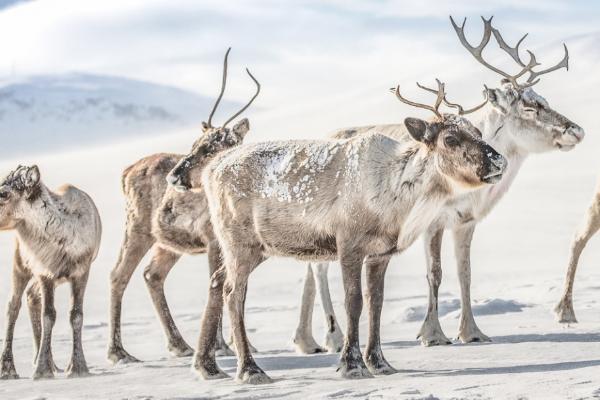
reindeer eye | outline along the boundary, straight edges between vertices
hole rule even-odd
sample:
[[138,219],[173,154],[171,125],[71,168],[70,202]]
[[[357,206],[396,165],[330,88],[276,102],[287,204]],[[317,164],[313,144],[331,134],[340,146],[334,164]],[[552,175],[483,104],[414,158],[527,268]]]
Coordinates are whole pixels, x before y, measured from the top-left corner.
[[446,146],[450,147],[454,147],[459,145],[459,140],[454,136],[449,136],[451,135],[444,137],[444,142]]
[[529,107],[525,107],[524,110],[526,112],[534,113],[538,111],[537,110],[536,108]]

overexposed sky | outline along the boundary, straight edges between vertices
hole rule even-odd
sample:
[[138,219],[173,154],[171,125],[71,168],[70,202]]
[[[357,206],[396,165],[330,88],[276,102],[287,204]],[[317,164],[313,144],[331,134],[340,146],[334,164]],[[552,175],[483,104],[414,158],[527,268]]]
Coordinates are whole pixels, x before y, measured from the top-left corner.
[[[530,33],[522,47],[534,50],[541,64],[550,65],[562,58],[561,42],[566,42],[571,51],[571,72],[559,71],[546,78],[539,86],[544,94],[558,92],[566,86],[577,87],[588,81],[600,56],[597,22],[600,18],[600,5],[595,2],[551,0],[533,1],[512,0],[472,1],[407,1],[309,0],[289,1],[267,0],[192,1],[184,0],[105,0],[101,1],[41,0],[19,3],[0,12],[0,80],[36,74],[83,72],[116,75],[167,84],[213,96],[218,90],[222,58],[225,48],[232,46],[228,97],[243,102],[254,89],[242,69],[247,65],[263,83],[263,92],[256,105],[259,110],[270,112],[269,136],[281,126],[281,136],[318,136],[333,128],[364,123],[395,121],[408,110],[391,99],[386,89],[400,82],[409,96],[425,99],[414,88],[415,79],[431,84],[436,76],[446,82],[450,97],[467,105],[479,101],[481,84],[496,85],[498,77],[482,68],[460,45],[448,20],[450,13],[459,20],[468,16],[467,29],[470,40],[476,44],[480,38],[482,25],[479,15],[495,16],[494,22],[511,44],[525,33]],[[515,64],[498,50],[492,39],[488,57],[507,69]]]

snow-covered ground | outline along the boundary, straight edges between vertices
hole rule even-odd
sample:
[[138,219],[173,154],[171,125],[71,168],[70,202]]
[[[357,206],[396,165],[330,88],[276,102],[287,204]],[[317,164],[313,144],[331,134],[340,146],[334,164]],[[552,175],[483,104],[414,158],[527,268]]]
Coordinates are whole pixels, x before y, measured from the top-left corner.
[[[68,181],[89,192],[97,202],[104,224],[103,246],[92,270],[85,303],[84,348],[93,377],[70,380],[59,374],[54,381],[31,382],[32,343],[26,308],[22,309],[14,344],[16,363],[22,380],[0,382],[0,399],[120,399],[287,398],[518,399],[579,399],[600,397],[600,270],[596,269],[600,255],[597,239],[591,241],[582,258],[575,288],[575,305],[580,324],[566,328],[556,323],[551,309],[560,297],[570,239],[591,197],[599,165],[596,156],[600,141],[595,135],[598,121],[572,107],[566,113],[587,129],[586,141],[573,151],[530,157],[513,187],[494,212],[477,229],[473,252],[473,295],[479,327],[494,339],[492,343],[423,348],[415,340],[426,301],[427,288],[421,243],[394,259],[388,273],[382,328],[385,356],[400,372],[396,375],[360,381],[341,380],[336,373],[337,355],[296,355],[290,341],[297,320],[304,264],[290,259],[270,259],[251,276],[247,305],[247,324],[251,341],[258,348],[257,361],[276,381],[261,387],[241,386],[230,380],[208,382],[198,379],[190,370],[190,358],[171,358],[140,274],[147,259],[135,273],[123,302],[123,337],[126,348],[145,362],[138,364],[111,366],[105,358],[108,335],[108,275],[116,260],[124,227],[124,200],[120,190],[120,171],[140,157],[159,151],[186,152],[199,131],[190,130],[151,139],[0,163],[0,171],[7,171],[20,162],[37,162],[45,183],[52,187]],[[207,290],[207,268],[205,256],[183,257],[166,282],[166,293],[176,321],[188,343],[195,345]],[[441,321],[448,337],[456,334],[458,326],[458,286],[454,266],[450,234],[444,245],[445,275],[441,290]],[[54,357],[59,367],[65,367],[70,353],[70,329],[68,321],[68,286],[57,289],[58,319],[53,340]],[[13,232],[0,233],[0,303],[4,305],[9,295]],[[344,324],[343,297],[339,268],[332,266],[330,274],[335,309]],[[257,127],[268,125],[268,115],[251,113],[253,124],[248,141]],[[314,314],[317,340],[325,334],[319,310]],[[235,358],[224,358],[219,361],[225,371],[234,374]],[[366,336],[366,323],[361,324],[361,333]]]

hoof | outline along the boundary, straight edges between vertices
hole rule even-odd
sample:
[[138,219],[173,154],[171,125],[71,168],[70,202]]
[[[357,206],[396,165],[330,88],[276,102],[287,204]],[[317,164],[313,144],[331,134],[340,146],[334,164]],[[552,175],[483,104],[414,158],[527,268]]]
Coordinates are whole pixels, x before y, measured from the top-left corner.
[[344,343],[344,336],[340,330],[338,326],[333,332],[328,332],[325,338],[325,346],[329,353],[338,353],[342,350]]
[[372,356],[365,355],[366,364],[370,373],[375,376],[380,375],[391,375],[397,373],[398,371],[388,363],[383,356],[379,353]]
[[304,337],[296,336],[293,341],[297,352],[301,354],[312,354],[323,353],[327,352],[327,350],[318,345],[312,336],[308,336]]
[[37,368],[35,372],[34,371],[33,378],[34,380],[49,379],[53,379],[54,377],[54,373],[51,368],[41,369]]
[[421,343],[424,347],[443,346],[447,345],[451,345],[452,343],[449,339],[445,338],[432,338],[428,339],[420,338]]
[[203,380],[215,380],[229,378],[229,376],[219,368],[214,359],[206,361],[201,361],[203,360],[197,358],[194,362],[192,366],[192,371],[200,376]]
[[273,382],[271,378],[261,369],[257,366],[252,366],[254,367],[248,368],[238,372],[237,377],[237,381],[241,383],[255,385],[264,384],[268,384]]
[[88,366],[84,366],[76,368],[69,366],[66,371],[68,379],[69,378],[79,378],[91,376],[91,375],[87,367]]
[[460,340],[463,343],[477,343],[490,342],[492,341],[488,336],[484,334],[477,328],[470,332],[466,333],[460,332],[456,340]]
[[0,379],[3,380],[10,380],[19,379],[19,375],[18,375],[14,366],[14,365],[5,369],[3,363],[3,367],[0,373]]
[[446,337],[440,326],[432,326],[425,322],[422,326],[417,338],[423,346],[428,347],[437,346],[448,345],[452,344],[451,340]]
[[342,378],[349,379],[356,379],[373,378],[373,376],[369,370],[366,366],[361,357],[360,361],[346,362],[348,361],[341,361],[338,370]]
[[108,360],[114,364],[121,364],[138,363],[141,361],[134,357],[122,348],[110,348],[107,356]]
[[174,344],[170,344],[168,347],[169,352],[174,356],[177,357],[186,357],[194,355],[194,351],[187,343],[183,342],[179,342],[181,343]]
[[573,307],[571,300],[562,299],[557,305],[554,310],[557,318],[558,322],[564,324],[578,323]]

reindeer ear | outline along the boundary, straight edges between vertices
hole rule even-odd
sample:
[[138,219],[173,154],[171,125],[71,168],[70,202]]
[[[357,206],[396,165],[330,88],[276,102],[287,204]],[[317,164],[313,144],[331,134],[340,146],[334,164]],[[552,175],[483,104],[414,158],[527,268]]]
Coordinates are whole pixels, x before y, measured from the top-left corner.
[[427,122],[420,119],[414,118],[407,118],[403,121],[409,133],[413,139],[419,142],[425,143],[429,143],[430,139],[430,134],[428,134],[429,126]]
[[209,127],[208,123],[203,121],[201,124],[203,132],[206,132],[209,128]]
[[27,189],[29,189],[35,186],[39,183],[40,179],[40,174],[39,169],[35,164],[27,169],[23,176],[23,183]]
[[249,131],[250,127],[248,118],[244,118],[241,120],[233,126],[232,131],[238,138],[243,139],[246,134]]

